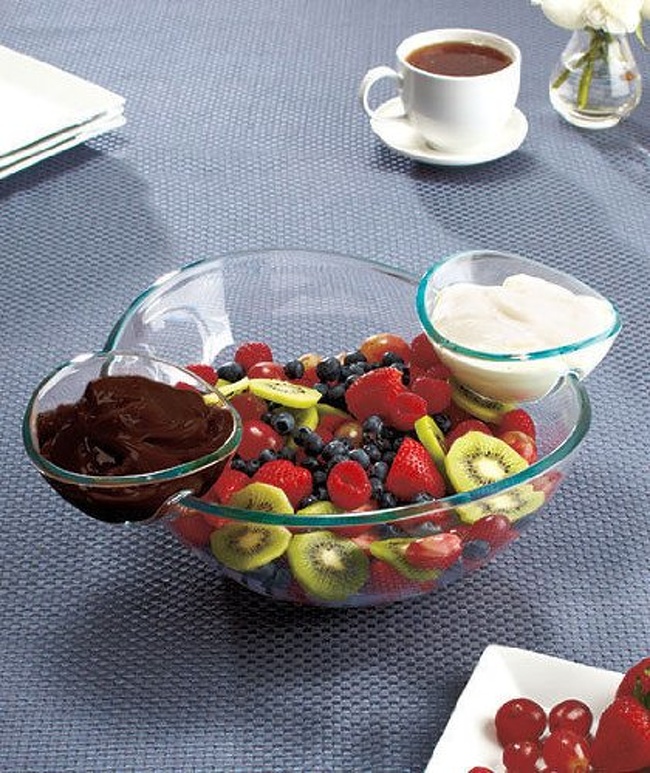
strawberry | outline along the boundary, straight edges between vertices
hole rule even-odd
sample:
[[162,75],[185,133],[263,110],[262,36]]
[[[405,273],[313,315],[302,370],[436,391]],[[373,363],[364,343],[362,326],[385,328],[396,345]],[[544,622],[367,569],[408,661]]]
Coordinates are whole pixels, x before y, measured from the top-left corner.
[[362,375],[348,387],[345,396],[348,410],[358,421],[363,421],[371,415],[376,414],[385,419],[389,418],[391,407],[397,395],[405,391],[401,372],[391,367],[380,367]]
[[248,391],[245,391],[234,395],[229,400],[230,404],[239,414],[243,421],[254,419],[260,419],[268,409],[266,402],[261,398]]
[[444,570],[453,565],[460,556],[462,551],[462,543],[459,535],[448,533],[440,533],[414,540],[407,547],[404,554],[407,561],[415,567],[423,569],[435,569]]
[[616,692],[616,697],[632,696],[642,701],[644,694],[650,694],[650,656],[642,660],[627,670]]
[[650,696],[644,692],[642,701],[628,695],[616,698],[602,713],[591,749],[591,761],[596,773],[628,773],[642,769],[650,765]]
[[207,382],[209,385],[215,385],[218,379],[218,375],[212,367],[206,364],[198,363],[196,364],[191,364],[186,366],[186,369],[190,371],[200,378]]
[[489,435],[493,435],[493,432],[487,424],[478,419],[470,418],[459,422],[446,436],[446,440],[447,448],[450,448],[454,441],[458,438],[470,431],[479,431]]
[[427,403],[425,399],[413,392],[404,391],[396,395],[394,402],[390,407],[390,422],[393,427],[401,431],[405,432],[413,429],[415,421],[427,414]]
[[438,365],[440,362],[439,358],[434,348],[426,334],[423,332],[414,337],[410,344],[411,354],[411,366],[415,365],[425,371],[434,366]]
[[250,482],[249,477],[242,471],[227,467],[204,496],[205,500],[222,504],[227,504],[232,494],[241,489]]
[[351,460],[345,460],[334,465],[329,473],[326,483],[328,494],[332,502],[339,508],[343,510],[353,510],[363,506],[370,500],[372,491],[369,479],[363,467],[358,462]]
[[266,343],[254,341],[241,344],[237,349],[234,356],[234,360],[242,366],[246,372],[255,364],[261,362],[273,361],[273,357],[271,349]]
[[530,436],[520,431],[514,430],[509,430],[498,435],[498,437],[506,443],[530,464],[534,463],[538,457],[535,440]]
[[427,412],[430,414],[435,414],[443,412],[449,407],[451,400],[451,386],[447,380],[439,379],[428,376],[424,376],[414,379],[410,386],[411,390],[425,399],[427,403]]
[[498,433],[499,435],[508,431],[518,431],[522,432],[530,437],[534,440],[536,439],[536,429],[534,421],[528,412],[520,408],[516,408],[505,413],[498,422]]
[[405,501],[410,501],[419,493],[427,493],[436,498],[445,496],[445,482],[431,457],[422,444],[410,437],[405,437],[400,446],[386,478],[385,487],[399,499]]
[[302,499],[311,493],[313,484],[311,473],[306,468],[298,466],[286,459],[279,459],[270,461],[261,466],[253,476],[251,481],[264,483],[275,486],[283,490],[295,510]]

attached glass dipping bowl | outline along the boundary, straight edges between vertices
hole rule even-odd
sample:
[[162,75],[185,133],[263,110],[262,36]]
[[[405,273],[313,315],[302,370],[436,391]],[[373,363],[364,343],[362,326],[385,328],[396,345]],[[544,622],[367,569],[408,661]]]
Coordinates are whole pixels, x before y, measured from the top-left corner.
[[[417,309],[420,322],[440,357],[460,382],[479,394],[502,402],[538,400],[546,395],[568,374],[573,374],[580,380],[584,379],[601,361],[610,349],[621,328],[621,322],[617,311],[610,301],[588,285],[572,276],[530,259],[514,254],[496,251],[481,250],[456,254],[436,264],[422,277],[417,290]],[[601,330],[591,337],[553,348],[513,353],[492,353],[465,346],[446,338],[436,327],[434,320],[434,309],[441,291],[455,284],[464,283],[492,286],[501,285],[506,278],[518,274],[525,274],[551,282],[575,294],[597,299],[610,308]]]
[[[58,368],[44,379],[32,395],[26,410],[23,425],[23,440],[29,458],[44,478],[60,495],[77,508],[96,519],[113,523],[144,521],[156,518],[169,500],[188,494],[201,495],[213,484],[236,449],[241,436],[241,424],[239,416],[220,393],[190,371],[140,352],[111,351],[80,355]],[[60,467],[41,453],[38,430],[38,416],[63,406],[78,403],[90,382],[105,376],[141,376],[153,381],[174,386],[182,384],[208,398],[211,404],[228,412],[231,428],[223,441],[208,454],[171,467],[141,474],[111,475],[88,475]]]
[[[378,605],[424,594],[458,580],[489,561],[526,531],[552,497],[590,426],[590,408],[586,390],[573,374],[565,374],[552,392],[528,408],[536,423],[539,460],[524,470],[498,482],[431,502],[401,505],[390,509],[315,515],[280,514],[234,508],[194,495],[180,496],[167,503],[157,523],[169,528],[178,538],[217,571],[256,592],[280,601],[335,607]],[[271,347],[275,361],[283,363],[309,352],[326,357],[355,349],[371,334],[389,332],[410,340],[422,331],[416,311],[417,276],[376,262],[327,253],[291,250],[234,254],[194,263],[161,278],[134,300],[110,333],[106,349],[138,351],[184,365],[201,362],[217,366],[232,359],[238,345],[247,341],[264,341]],[[355,575],[354,590],[333,587],[319,594],[311,592],[304,581],[305,569],[296,571],[288,559],[291,542],[305,535],[341,539],[347,556],[352,555]],[[282,542],[280,554],[247,570],[217,558],[211,546],[222,529],[245,529],[252,542],[270,532]],[[400,560],[382,558],[372,546],[392,540],[393,553],[401,553],[414,539],[437,534],[453,534],[461,549],[448,567],[420,570]],[[319,560],[338,559],[325,553]]]

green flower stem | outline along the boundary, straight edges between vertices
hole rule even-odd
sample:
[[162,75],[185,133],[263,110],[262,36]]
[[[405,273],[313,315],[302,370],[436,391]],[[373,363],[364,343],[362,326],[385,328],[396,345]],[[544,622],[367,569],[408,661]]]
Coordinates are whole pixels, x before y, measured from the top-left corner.
[[[588,49],[577,61],[574,66],[573,71],[581,71],[578,89],[578,96],[577,105],[578,109],[585,109],[589,101],[589,94],[595,66],[598,60],[607,61],[609,44],[612,40],[612,35],[604,30],[587,28],[590,34],[590,43]],[[552,84],[552,88],[558,89],[572,74],[572,70],[565,67]]]

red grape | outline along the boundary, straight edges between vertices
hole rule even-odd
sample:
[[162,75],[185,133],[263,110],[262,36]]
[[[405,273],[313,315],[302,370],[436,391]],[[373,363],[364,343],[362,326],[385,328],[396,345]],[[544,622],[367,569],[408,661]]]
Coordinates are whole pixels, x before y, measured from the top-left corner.
[[542,752],[545,763],[553,769],[575,773],[586,773],[589,769],[589,745],[587,740],[582,736],[569,729],[560,728],[552,731],[543,743]]
[[495,716],[495,727],[498,740],[503,747],[515,741],[536,740],[542,735],[546,726],[546,715],[541,706],[531,699],[520,697],[505,702],[498,710]]
[[593,719],[593,715],[589,707],[582,701],[575,699],[567,699],[555,705],[551,710],[549,714],[549,730],[551,731],[558,729],[568,729],[572,730],[580,736],[587,737],[590,731]]
[[507,744],[504,748],[502,757],[502,761],[509,773],[537,773],[537,764],[540,754],[540,746],[538,742],[534,740],[523,740]]

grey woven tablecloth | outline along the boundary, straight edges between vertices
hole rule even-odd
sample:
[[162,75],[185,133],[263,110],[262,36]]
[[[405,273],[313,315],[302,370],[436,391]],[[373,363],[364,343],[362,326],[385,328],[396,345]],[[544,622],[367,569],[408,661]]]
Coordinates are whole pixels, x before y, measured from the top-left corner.
[[[77,0],[6,0],[2,4],[0,43],[98,82],[126,97],[127,126],[0,182],[2,537],[0,633],[0,770],[18,771],[422,771],[454,703],[486,644],[510,644],[617,670],[647,654],[649,621],[648,356],[650,100],[646,99],[626,123],[604,132],[583,132],[561,121],[548,102],[546,79],[568,36],[523,0],[275,0],[113,0],[109,4]],[[225,582],[159,529],[113,529],[81,516],[53,494],[30,467],[21,448],[20,421],[31,390],[48,370],[78,352],[101,348],[114,320],[133,297],[158,276],[185,263],[239,250],[280,247],[329,250],[382,260],[418,273],[450,252],[480,247],[514,250],[577,274],[618,303],[625,327],[607,360],[587,381],[594,408],[593,424],[570,478],[538,525],[500,558],[462,583],[424,598],[380,609],[331,611],[278,606]],[[518,153],[483,166],[452,169],[425,166],[395,155],[374,137],[356,101],[357,83],[370,65],[392,63],[395,44],[414,31],[441,26],[472,26],[503,32],[520,44],[524,54],[520,106],[530,121],[529,135]],[[634,46],[642,72],[650,84],[647,55]],[[2,105],[0,120],[11,120],[11,106]],[[587,524],[592,537],[580,536],[579,524]]]

